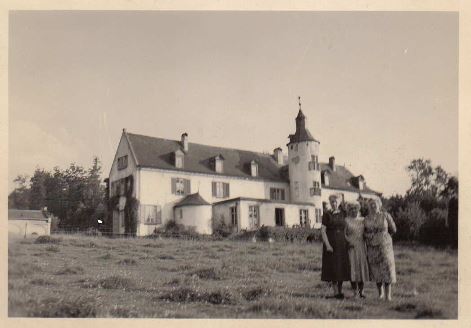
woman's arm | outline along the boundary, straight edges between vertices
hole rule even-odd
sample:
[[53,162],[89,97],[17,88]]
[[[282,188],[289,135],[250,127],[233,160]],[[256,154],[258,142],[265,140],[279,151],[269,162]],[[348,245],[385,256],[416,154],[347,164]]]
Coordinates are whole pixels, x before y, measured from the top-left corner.
[[353,239],[349,236],[351,235],[348,228],[348,225],[345,225],[344,233],[346,241],[347,241],[348,245],[353,245]]
[[332,252],[333,250],[333,249],[329,242],[326,232],[326,228],[323,224],[321,227],[321,234],[324,245],[325,244],[327,251]]
[[388,230],[390,234],[395,234],[397,232],[397,228],[394,221],[392,217],[389,213],[386,212],[386,218],[388,226]]

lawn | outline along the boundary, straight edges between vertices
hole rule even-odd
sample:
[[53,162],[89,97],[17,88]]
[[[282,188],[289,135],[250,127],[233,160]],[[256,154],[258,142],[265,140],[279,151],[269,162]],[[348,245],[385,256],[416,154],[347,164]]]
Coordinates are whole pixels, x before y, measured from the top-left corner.
[[331,292],[326,283],[320,282],[321,258],[321,243],[261,243],[226,241],[195,241],[172,239],[112,239],[101,237],[67,236],[62,235],[57,243],[37,244],[34,239],[9,240],[8,295],[10,317],[133,317],[186,318],[388,318],[406,319],[457,318],[458,294],[457,252],[449,250],[436,250],[432,248],[395,245],[395,253],[398,282],[393,288],[393,302],[378,301],[374,283],[366,283],[367,300],[352,299],[349,284],[345,284],[345,300],[330,299]]

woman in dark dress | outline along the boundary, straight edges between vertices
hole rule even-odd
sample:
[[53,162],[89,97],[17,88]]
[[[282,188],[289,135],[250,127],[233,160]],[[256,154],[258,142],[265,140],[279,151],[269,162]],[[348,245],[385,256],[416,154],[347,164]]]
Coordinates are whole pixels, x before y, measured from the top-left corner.
[[338,208],[338,196],[332,194],[329,198],[331,206],[331,210],[324,212],[321,230],[323,242],[322,269],[321,276],[321,280],[324,281],[332,282],[336,288],[335,297],[340,299],[344,298],[342,291],[342,287],[343,281],[350,281],[350,269],[348,259],[348,248],[344,233],[345,229],[345,213]]

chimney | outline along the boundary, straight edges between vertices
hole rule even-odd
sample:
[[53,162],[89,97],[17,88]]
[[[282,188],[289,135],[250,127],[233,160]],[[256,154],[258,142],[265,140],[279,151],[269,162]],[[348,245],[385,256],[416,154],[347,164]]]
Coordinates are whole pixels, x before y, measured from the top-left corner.
[[329,165],[332,170],[332,171],[336,171],[335,162],[335,157],[333,156],[332,155],[329,159]]
[[184,152],[188,152],[188,135],[186,132],[181,135],[181,142],[183,149]]
[[278,148],[274,149],[274,157],[277,163],[277,164],[282,165],[283,163],[283,155],[282,150],[279,146]]

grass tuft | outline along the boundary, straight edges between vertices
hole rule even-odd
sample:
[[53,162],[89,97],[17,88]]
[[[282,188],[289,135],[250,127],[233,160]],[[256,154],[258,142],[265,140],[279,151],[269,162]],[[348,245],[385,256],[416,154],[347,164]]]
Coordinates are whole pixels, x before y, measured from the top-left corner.
[[124,318],[135,318],[139,316],[137,311],[129,309],[125,307],[115,307],[110,311],[110,315],[113,317]]
[[47,246],[45,249],[46,251],[51,252],[56,252],[56,253],[60,251],[59,247],[58,247],[54,245],[49,245],[51,246]]
[[246,301],[254,301],[258,299],[263,296],[268,296],[270,292],[269,291],[268,289],[261,287],[255,287],[243,292],[242,291],[242,295]]
[[80,297],[72,299],[62,299],[55,297],[49,297],[51,298],[46,298],[39,301],[34,300],[30,300],[26,302],[11,302],[9,308],[9,316],[16,317],[34,317],[57,318],[85,318],[96,317],[96,305],[93,299]]
[[214,304],[231,304],[233,301],[231,295],[226,291],[222,291],[202,292],[186,287],[180,287],[160,296],[159,299],[171,302],[185,303],[196,302],[200,302]]
[[70,266],[72,267],[67,267],[60,270],[55,273],[57,275],[63,275],[76,274],[80,274],[84,273],[84,269],[82,267],[78,266]]
[[164,260],[175,260],[175,257],[170,255],[164,255],[166,254],[158,256],[159,259]]
[[98,259],[107,260],[109,260],[113,258],[113,256],[109,253],[107,253],[103,255],[98,257]]
[[124,258],[126,259],[123,259],[119,261],[118,260],[118,264],[123,265],[137,265],[137,261],[133,259],[129,258]]
[[441,309],[437,309],[431,306],[422,304],[422,305],[418,307],[415,317],[417,319],[438,319],[443,318],[443,313]]
[[109,276],[111,277],[104,278],[98,281],[96,285],[98,287],[100,287],[106,289],[116,289],[129,290],[135,288],[135,284],[134,283],[131,279],[123,277],[117,276]]
[[189,274],[191,275],[195,275],[199,278],[205,280],[219,280],[221,279],[220,275],[216,270],[215,268],[211,267],[209,268],[202,268],[194,271]]
[[35,241],[33,242],[36,244],[57,244],[62,242],[62,238],[58,238],[52,237],[48,235],[43,235],[38,237],[37,237]]
[[57,285],[54,281],[48,280],[41,278],[37,278],[30,281],[30,284],[38,286],[53,286]]

